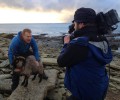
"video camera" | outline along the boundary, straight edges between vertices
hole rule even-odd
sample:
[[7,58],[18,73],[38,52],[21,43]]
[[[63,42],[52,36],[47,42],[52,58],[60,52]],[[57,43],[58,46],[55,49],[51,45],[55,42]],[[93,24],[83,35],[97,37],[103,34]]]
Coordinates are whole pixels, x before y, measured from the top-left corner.
[[[120,19],[116,10],[112,9],[113,10],[110,10],[106,13],[105,14],[102,12],[98,13],[96,17],[96,22],[98,29],[99,34],[98,32],[98,34],[102,35],[106,34],[110,34],[113,30],[117,29],[117,27],[116,25],[119,21],[120,23]],[[71,34],[74,30],[74,24],[73,23],[69,26],[69,30],[68,33]],[[114,27],[115,25],[116,27]]]
[[74,24],[72,24],[69,26],[69,30],[68,33],[71,34],[75,29],[74,28]]
[[[96,23],[98,30],[98,35],[112,34],[111,33],[112,31],[116,29],[117,29],[118,26],[116,24],[120,22],[120,19],[116,10],[112,9],[113,10],[109,10],[108,12],[104,14],[103,12],[99,12],[96,16]],[[73,35],[70,36],[72,37],[70,37],[72,40],[74,35],[72,33],[74,32],[74,23],[72,23],[69,27],[68,33]],[[64,38],[67,34],[63,36],[63,44],[64,42]]]
[[104,14],[103,12],[98,13],[96,19],[97,26],[99,31],[98,32],[100,33],[97,33],[103,35],[106,34],[110,34],[113,30],[117,29],[117,25],[116,25],[119,21],[120,23],[120,19],[116,10],[113,9]]

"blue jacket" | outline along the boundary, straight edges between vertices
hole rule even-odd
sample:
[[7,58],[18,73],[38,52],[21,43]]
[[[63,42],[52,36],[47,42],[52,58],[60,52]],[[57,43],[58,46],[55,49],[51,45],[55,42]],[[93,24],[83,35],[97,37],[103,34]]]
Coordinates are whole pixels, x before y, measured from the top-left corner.
[[110,48],[107,42],[105,41],[98,42],[88,41],[90,40],[86,37],[80,37],[72,40],[71,40],[69,44],[65,44],[59,56],[57,61],[58,61],[59,66],[63,67],[66,66],[66,72],[64,82],[65,86],[72,94],[75,97],[79,100],[103,100],[103,96],[104,97],[107,90],[108,84],[108,78],[107,73],[105,67],[105,65],[111,62],[112,58],[112,56]]
[[28,53],[28,52],[30,48],[31,47],[32,47],[34,56],[35,56],[36,60],[40,61],[38,60],[40,60],[38,50],[38,48],[35,40],[32,36],[31,42],[26,44],[25,45],[24,41],[20,38],[21,32],[19,32],[18,35],[13,38],[10,44],[8,52],[8,57],[11,65],[13,61],[13,57],[15,56],[19,56],[17,55]]

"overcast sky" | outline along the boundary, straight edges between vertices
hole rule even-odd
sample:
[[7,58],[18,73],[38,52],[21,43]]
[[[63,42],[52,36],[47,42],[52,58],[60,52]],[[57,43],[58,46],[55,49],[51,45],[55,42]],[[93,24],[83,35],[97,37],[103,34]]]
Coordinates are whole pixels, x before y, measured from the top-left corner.
[[69,22],[73,19],[74,11],[79,8],[82,7],[86,7],[93,8],[96,12],[100,12],[101,11],[106,12],[111,9],[116,9],[119,15],[120,15],[120,0],[0,0],[0,23],[52,23],[65,22]]

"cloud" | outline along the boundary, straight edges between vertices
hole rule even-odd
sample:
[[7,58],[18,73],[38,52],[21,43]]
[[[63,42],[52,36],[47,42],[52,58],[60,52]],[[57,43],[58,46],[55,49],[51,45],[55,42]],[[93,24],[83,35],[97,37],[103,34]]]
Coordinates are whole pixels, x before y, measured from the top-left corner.
[[72,14],[74,14],[74,11],[79,8],[82,7],[88,7],[92,8],[97,12],[103,11],[106,12],[111,9],[116,9],[120,16],[120,8],[119,3],[120,5],[120,0],[115,0],[117,1],[113,0],[83,0],[85,1],[81,0],[0,0],[0,6],[3,7],[7,7],[17,9],[25,10],[30,11],[28,10],[33,10],[37,12],[45,12],[54,11],[60,13],[64,11],[65,10],[71,12],[71,16],[67,16],[65,19],[66,21],[70,21],[72,18],[73,17]]
[[68,0],[46,0],[48,1],[42,0],[0,0],[0,6],[2,3],[2,5],[15,8],[24,9],[22,8],[27,9],[28,9],[32,10],[30,9],[42,8],[46,10],[53,10],[60,11],[64,9],[76,9],[80,7],[92,7],[92,8],[97,10],[104,9],[102,10],[107,9],[114,8],[119,9],[120,7],[119,8],[120,1],[116,0],[117,1],[111,0],[86,0],[82,1],[78,0],[70,0],[72,1]]

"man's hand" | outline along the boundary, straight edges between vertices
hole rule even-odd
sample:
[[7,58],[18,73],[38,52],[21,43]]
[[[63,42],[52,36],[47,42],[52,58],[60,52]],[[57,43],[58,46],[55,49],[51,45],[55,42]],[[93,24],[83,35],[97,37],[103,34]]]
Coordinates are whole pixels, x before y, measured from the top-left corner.
[[14,72],[20,73],[22,70],[20,68],[16,68],[15,67]]
[[71,42],[70,41],[70,35],[68,35],[64,37],[64,44],[67,43]]
[[39,66],[39,62],[37,61],[35,61],[35,63],[38,67]]

